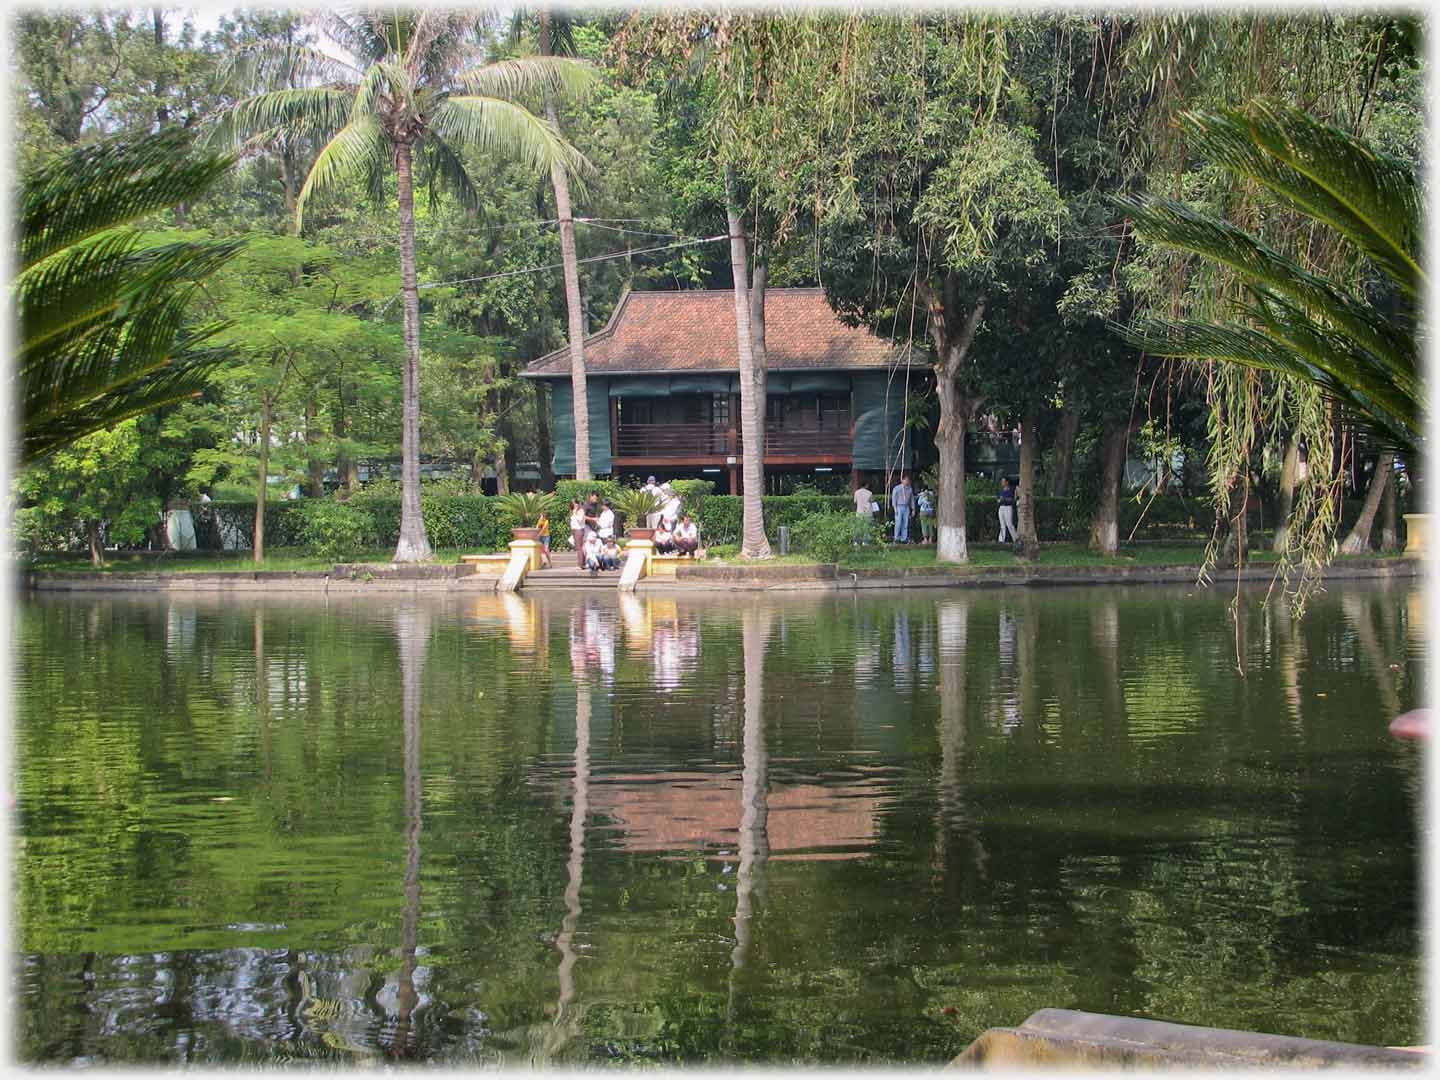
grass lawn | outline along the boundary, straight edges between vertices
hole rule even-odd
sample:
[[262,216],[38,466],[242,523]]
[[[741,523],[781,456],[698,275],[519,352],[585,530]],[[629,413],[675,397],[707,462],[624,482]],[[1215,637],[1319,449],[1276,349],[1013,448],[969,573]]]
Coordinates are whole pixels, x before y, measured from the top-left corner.
[[[92,567],[87,553],[46,553],[20,561],[20,570],[43,572],[108,573],[134,573],[138,572],[182,574],[277,572],[330,572],[337,560],[320,558],[297,548],[276,548],[257,564],[249,551],[221,552],[175,552],[164,554],[145,552],[107,552],[104,564],[98,568]],[[390,563],[394,553],[393,548],[358,553],[342,561],[351,562]],[[468,549],[437,549],[435,562],[439,564],[456,563]]]
[[[1124,546],[1116,557],[1096,555],[1081,543],[1057,542],[1041,545],[1038,566],[1160,566],[1171,565],[1200,566],[1205,545],[1199,542],[1147,543]],[[936,568],[961,571],[963,567],[936,564],[934,546],[887,545],[853,547],[838,563],[842,568],[875,570]],[[1025,567],[1010,547],[992,543],[969,545],[970,567]],[[726,565],[743,565],[738,556],[738,545],[720,545],[710,549],[710,560]],[[811,564],[816,561],[809,556],[792,554],[773,558],[772,563]],[[1274,562],[1275,556],[1267,551],[1253,551],[1252,562]]]

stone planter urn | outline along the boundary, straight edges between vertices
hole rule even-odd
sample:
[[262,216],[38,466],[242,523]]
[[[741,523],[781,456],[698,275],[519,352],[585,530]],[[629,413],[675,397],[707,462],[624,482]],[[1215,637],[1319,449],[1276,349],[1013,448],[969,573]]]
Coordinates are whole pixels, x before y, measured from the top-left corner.
[[538,527],[516,527],[512,528],[512,539],[517,540],[525,540],[534,541],[538,540],[540,531]]
[[653,540],[656,530],[651,528],[641,527],[627,529],[626,535],[629,539],[638,540]]
[[1404,554],[1408,556],[1424,557],[1428,550],[1428,534],[1430,527],[1432,515],[1427,513],[1403,514],[1406,525],[1407,539]]

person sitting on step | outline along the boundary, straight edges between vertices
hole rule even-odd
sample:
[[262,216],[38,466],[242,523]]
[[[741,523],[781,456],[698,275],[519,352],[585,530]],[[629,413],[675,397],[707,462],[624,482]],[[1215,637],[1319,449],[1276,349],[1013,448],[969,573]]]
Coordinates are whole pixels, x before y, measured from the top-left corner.
[[666,554],[674,550],[673,545],[673,535],[662,521],[655,531],[652,540],[656,554]]
[[611,536],[602,540],[601,565],[602,570],[618,570],[620,566],[621,554],[615,538]]
[[582,546],[585,567],[593,575],[602,568],[603,545],[597,533],[592,529],[587,528]]
[[698,528],[689,514],[683,514],[673,536],[674,547],[682,555],[694,559],[698,544]]

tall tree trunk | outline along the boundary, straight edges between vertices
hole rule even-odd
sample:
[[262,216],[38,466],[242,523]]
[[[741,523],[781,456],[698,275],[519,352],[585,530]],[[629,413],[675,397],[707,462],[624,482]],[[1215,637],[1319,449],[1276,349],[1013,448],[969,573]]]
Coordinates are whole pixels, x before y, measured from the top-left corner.
[[1380,549],[1384,552],[1395,552],[1398,548],[1397,486],[1394,480],[1392,465],[1391,478],[1385,485],[1381,508],[1381,534]]
[[1393,468],[1394,453],[1384,452],[1378,456],[1360,516],[1340,548],[1340,554],[1351,555],[1363,554],[1369,550],[1374,521],[1385,489],[1388,485]]
[[1288,545],[1290,521],[1293,511],[1294,497],[1298,468],[1298,438],[1292,433],[1286,440],[1279,481],[1277,519],[1271,547],[1274,552],[1284,552]]
[[1066,408],[1062,413],[1054,443],[1055,453],[1055,468],[1051,477],[1050,496],[1062,499],[1067,495],[1072,472],[1074,449],[1080,427],[1080,417],[1078,412],[1071,408]]
[[402,442],[402,484],[400,533],[393,561],[400,563],[427,561],[434,557],[422,516],[419,464],[420,446],[420,403],[419,399],[420,341],[418,290],[416,273],[412,165],[412,144],[401,141],[395,145],[404,321],[403,332],[406,348],[403,385]]
[[1123,478],[1130,424],[1123,420],[1109,422],[1103,430],[1100,447],[1101,473],[1099,494],[1091,525],[1090,548],[1097,553],[1111,557],[1118,553],[1118,513],[1120,489]]
[[1229,503],[1229,530],[1222,551],[1222,560],[1225,564],[1243,567],[1247,561],[1249,552],[1248,531],[1249,485],[1247,468],[1245,476],[1231,489]]
[[[507,493],[514,489],[516,480],[517,456],[515,449],[514,424],[511,418],[513,399],[512,391],[502,386],[496,393],[496,431],[502,443],[502,449],[497,467],[497,478],[503,474],[503,482],[499,481],[501,491]],[[508,372],[502,371],[502,377],[508,381]]]
[[297,190],[297,173],[293,152],[287,140],[282,142],[278,156],[281,169],[287,233],[292,236],[298,236],[298,220],[296,212]]
[[317,412],[317,403],[312,397],[307,403],[305,413],[305,433],[307,464],[307,496],[316,498],[324,496],[324,463],[315,450],[319,435],[315,427]]
[[341,380],[336,393],[336,407],[332,430],[339,446],[336,453],[336,467],[338,480],[348,496],[353,494],[358,487],[358,465],[343,447],[348,437],[349,423],[345,408],[346,404],[342,372]]
[[1027,560],[1036,560],[1039,554],[1038,535],[1035,518],[1034,479],[1035,475],[1035,449],[1037,417],[1031,410],[1022,417],[1020,426],[1021,436],[1019,467],[1019,488],[1017,496],[1018,526],[1017,534],[1020,558]]
[[752,559],[770,558],[771,553],[763,524],[764,469],[763,464],[766,373],[761,366],[757,373],[749,282],[748,252],[733,170],[728,164],[724,173],[727,221],[729,230],[739,364],[740,402],[742,440],[743,516],[741,557]]
[[100,536],[100,520],[91,518],[87,524],[89,556],[92,566],[97,567],[101,566],[103,561],[103,549]]
[[952,274],[945,280],[943,300],[924,280],[917,282],[917,293],[930,310],[929,326],[936,349],[935,375],[940,414],[935,440],[939,458],[936,527],[936,562],[964,563],[968,561],[968,545],[966,533],[966,488],[964,446],[966,427],[983,401],[982,397],[966,395],[962,389],[962,378],[969,350],[984,314],[987,301],[979,300],[961,325],[958,290]]
[[[567,310],[574,422],[576,480],[590,480],[593,476],[590,459],[588,395],[584,354],[585,321],[580,289],[574,234],[574,227],[568,176],[559,163],[552,165],[551,176],[557,207]],[[553,55],[549,10],[542,6],[540,16],[540,53],[547,56]],[[546,119],[559,131],[558,116],[552,93],[547,90],[543,96]]]
[[261,396],[261,419],[259,433],[259,471],[254,522],[253,558],[256,563],[263,561],[264,553],[264,536],[266,501],[268,490],[268,467],[272,417],[271,399],[267,396]]

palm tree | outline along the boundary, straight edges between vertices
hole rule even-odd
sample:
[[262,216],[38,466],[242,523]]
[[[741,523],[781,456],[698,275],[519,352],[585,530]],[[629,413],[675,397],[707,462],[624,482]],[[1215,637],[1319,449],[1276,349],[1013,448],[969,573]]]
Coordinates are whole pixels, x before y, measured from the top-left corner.
[[[556,164],[551,167],[552,184],[556,199],[568,320],[569,349],[571,362],[572,406],[575,443],[575,479],[590,480],[593,474],[590,467],[588,394],[584,354],[585,322],[580,290],[569,177],[565,169]],[[548,6],[541,6],[539,46],[542,57],[554,55],[556,39],[568,39],[566,24],[556,27]],[[559,126],[554,95],[547,91],[544,96],[545,117],[558,132]]]
[[397,186],[404,335],[407,353],[403,381],[401,529],[394,562],[417,562],[433,557],[421,514],[419,471],[419,306],[415,259],[414,191],[416,168],[473,207],[480,201],[460,155],[467,149],[515,157],[538,171],[558,166],[574,175],[585,164],[582,156],[564,141],[550,123],[535,116],[513,99],[528,92],[573,92],[591,81],[589,70],[573,61],[543,57],[480,64],[474,18],[438,9],[375,10],[324,16],[323,29],[349,58],[289,45],[275,59],[284,63],[302,56],[306,75],[323,84],[259,94],[234,105],[217,122],[215,138],[228,141],[283,130],[306,134],[323,144],[298,194],[295,219],[300,226],[309,197],[348,182],[362,182],[378,203],[383,196],[385,179],[393,165]]
[[1329,229],[1383,279],[1384,290],[1318,275],[1244,230],[1169,199],[1157,198],[1122,199],[1141,237],[1222,265],[1234,273],[1247,294],[1230,321],[1218,322],[1147,319],[1122,332],[1137,345],[1157,355],[1228,362],[1275,371],[1315,385],[1376,434],[1380,444],[1413,458],[1424,440],[1425,392],[1420,372],[1415,309],[1428,280],[1419,258],[1421,197],[1415,174],[1405,163],[1377,152],[1341,129],[1318,122],[1304,112],[1257,101],[1244,108],[1215,113],[1187,113],[1180,120],[1197,149],[1268,192],[1280,204]]
[[111,140],[65,153],[24,181],[18,223],[18,272],[13,288],[20,333],[15,352],[15,381],[23,425],[20,462],[23,466],[90,433],[136,415],[191,398],[201,391],[211,370],[226,354],[205,344],[225,323],[186,326],[186,312],[197,283],[237,252],[242,242],[226,241],[143,246],[140,232],[127,223],[198,196],[233,164],[229,157],[191,155],[186,135],[178,129],[138,139]]

